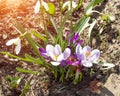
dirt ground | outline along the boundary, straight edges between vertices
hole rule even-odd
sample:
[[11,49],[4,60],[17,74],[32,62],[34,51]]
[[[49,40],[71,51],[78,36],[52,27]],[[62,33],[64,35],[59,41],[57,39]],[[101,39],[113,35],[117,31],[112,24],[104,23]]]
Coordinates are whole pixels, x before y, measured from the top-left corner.
[[[103,3],[95,8],[97,10],[100,12],[104,13],[111,14],[115,17],[115,21],[111,22],[112,23],[107,24],[105,28],[101,34],[99,40],[93,33],[92,39],[91,46],[100,49],[101,53],[101,55],[100,60],[106,62],[112,63],[115,64],[115,67],[109,70],[103,72],[103,71],[98,70],[90,77],[91,76],[86,76],[83,81],[76,85],[74,85],[69,81],[70,82],[65,82],[63,83],[59,82],[49,75],[48,74],[45,69],[35,64],[21,61],[17,61],[8,57],[5,55],[0,55],[0,96],[19,96],[24,87],[27,82],[27,81],[31,81],[30,84],[31,85],[30,89],[25,96],[120,96],[120,0],[103,0]],[[38,19],[40,18],[39,15],[35,15],[33,12],[33,8],[35,4],[36,0],[22,0],[24,1],[20,3],[20,6],[10,7],[7,5],[0,3],[0,51],[8,51],[12,53],[14,53],[14,46],[8,47],[5,44],[9,39],[14,38],[18,36],[18,32],[14,29],[12,23],[11,18],[14,18],[18,20],[26,29],[26,30],[33,29],[34,29],[40,32],[43,32],[42,28],[39,27]],[[22,78],[22,80],[19,85],[18,88],[11,90],[9,87],[9,82],[6,81],[5,78],[7,75],[14,77],[14,76],[18,76]],[[33,70],[39,71],[43,74],[35,75],[21,73],[16,70],[17,67],[20,67]],[[21,53],[19,55],[21,56],[25,53],[34,54],[28,44],[24,44],[22,47]],[[100,19],[99,18],[98,14],[93,14],[93,15],[96,19]],[[89,0],[84,0],[85,4]]]

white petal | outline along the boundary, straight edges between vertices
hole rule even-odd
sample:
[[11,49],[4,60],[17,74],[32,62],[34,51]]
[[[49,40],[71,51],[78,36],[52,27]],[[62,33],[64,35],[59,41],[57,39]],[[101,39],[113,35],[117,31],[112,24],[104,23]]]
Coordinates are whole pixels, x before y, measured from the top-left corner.
[[62,53],[61,56],[60,54],[57,58],[57,61],[60,61],[58,62],[62,61],[64,56],[63,55]]
[[[72,8],[76,8],[77,6],[77,5],[73,0],[72,2]],[[72,9],[71,8],[71,3],[70,5],[71,2],[69,0],[68,10]]]
[[76,2],[72,1],[72,8],[76,8],[77,6]]
[[35,14],[39,12],[40,8],[40,1],[38,0],[34,8],[34,12]]
[[70,1],[68,1],[64,3],[62,7],[63,9],[67,7],[69,5]]
[[15,39],[14,44],[17,45],[21,43],[21,39],[19,37]]
[[60,62],[51,62],[52,65],[56,66],[60,65]]
[[97,60],[100,56],[100,51],[98,49],[94,49],[91,53],[90,58],[89,56],[89,61],[91,61],[92,62]]
[[46,10],[47,12],[49,9],[48,4],[46,2],[42,2],[42,4]]
[[93,64],[91,62],[83,60],[82,63],[83,66],[86,67],[92,67]]
[[5,44],[8,46],[13,45],[11,44],[15,44],[13,43],[17,40],[16,39],[12,39],[10,40]]
[[21,49],[21,41],[19,41],[19,42],[15,49],[15,53],[18,54],[19,54],[19,53]]
[[70,55],[71,53],[71,50],[68,48],[66,48],[63,54],[64,58],[65,61]]
[[[68,1],[64,3],[62,7],[63,9],[67,7],[68,7],[68,10],[70,10],[71,6],[71,2],[69,1]],[[77,6],[77,4],[73,1],[72,0],[72,8],[78,7]]]
[[46,46],[46,51],[47,55],[51,57],[51,59],[54,55],[54,46],[53,46],[49,44]]
[[56,55],[60,55],[62,52],[60,45],[56,44],[58,45],[55,45],[54,52]]
[[80,56],[82,52],[82,48],[80,44],[79,43],[76,47],[76,50],[75,51],[78,58],[80,57],[78,56]]
[[85,53],[87,52],[91,52],[91,48],[89,46],[85,46],[83,49],[83,53],[87,54]]

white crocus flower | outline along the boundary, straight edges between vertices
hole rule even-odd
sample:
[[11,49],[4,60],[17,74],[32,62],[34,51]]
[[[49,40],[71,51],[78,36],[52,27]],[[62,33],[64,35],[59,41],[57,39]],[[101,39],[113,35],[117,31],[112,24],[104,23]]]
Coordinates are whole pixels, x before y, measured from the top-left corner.
[[14,39],[10,39],[6,44],[7,46],[14,45],[12,44],[16,45],[15,49],[15,53],[18,54],[19,54],[19,53],[21,49],[21,39],[18,37]]
[[60,46],[61,45],[56,44],[58,45],[55,45],[55,47],[52,45],[48,44],[46,47],[46,55],[50,57],[53,61],[51,61],[51,64],[55,66],[61,65],[60,64],[62,60],[65,60],[70,56],[71,52],[69,48],[66,48],[62,54],[62,50]]
[[[71,1],[68,1],[64,3],[62,7],[63,9],[67,7],[68,7],[68,10],[72,9],[71,8]],[[72,8],[76,8],[77,6],[76,2],[72,1]]]
[[[34,8],[34,12],[35,14],[39,12],[41,4],[40,6],[40,0],[38,0]],[[48,5],[47,4],[47,3],[42,0],[41,1],[42,6],[44,6],[45,10],[48,11],[49,9]]]

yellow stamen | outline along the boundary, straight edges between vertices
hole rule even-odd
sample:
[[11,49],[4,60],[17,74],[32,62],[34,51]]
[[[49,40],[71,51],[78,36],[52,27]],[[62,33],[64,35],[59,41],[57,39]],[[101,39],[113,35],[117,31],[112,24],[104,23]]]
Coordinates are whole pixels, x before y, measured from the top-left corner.
[[59,55],[54,55],[54,57],[53,57],[56,61],[58,56]]
[[90,56],[91,52],[87,51],[89,52],[86,52],[86,57],[88,58]]

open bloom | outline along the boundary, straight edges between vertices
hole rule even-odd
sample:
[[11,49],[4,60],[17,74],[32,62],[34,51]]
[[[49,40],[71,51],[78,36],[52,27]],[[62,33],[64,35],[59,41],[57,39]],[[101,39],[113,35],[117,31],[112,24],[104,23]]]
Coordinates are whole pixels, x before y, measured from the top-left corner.
[[21,39],[18,37],[14,39],[10,39],[6,44],[7,46],[14,45],[12,44],[16,45],[15,49],[15,53],[18,54],[19,54],[19,53],[21,49]]
[[97,49],[92,50],[89,46],[86,46],[82,49],[81,45],[79,43],[76,48],[76,53],[78,60],[80,60],[83,66],[88,67],[92,67],[92,63],[97,60],[100,56],[100,51]]
[[46,54],[44,54],[48,56],[54,61],[51,61],[51,64],[55,66],[57,66],[61,64],[61,61],[66,60],[68,60],[66,59],[70,56],[71,52],[69,48],[66,48],[62,54],[62,50],[60,46],[61,45],[56,44],[55,47],[52,45],[48,44],[46,47]]

